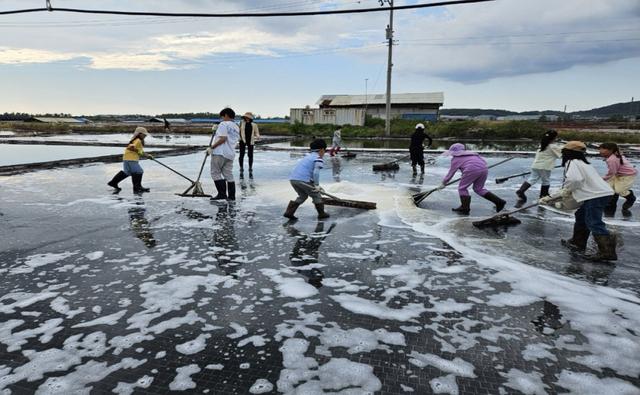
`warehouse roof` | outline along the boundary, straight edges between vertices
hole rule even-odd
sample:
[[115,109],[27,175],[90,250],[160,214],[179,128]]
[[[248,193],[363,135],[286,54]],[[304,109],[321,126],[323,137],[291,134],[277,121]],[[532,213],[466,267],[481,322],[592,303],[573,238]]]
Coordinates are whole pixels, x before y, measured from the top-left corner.
[[[324,95],[315,103],[320,106],[352,106],[369,104],[370,105],[386,103],[386,95],[382,94],[370,94],[366,95]],[[428,92],[426,93],[413,93],[391,94],[391,104],[443,104],[444,100],[444,96],[443,92]]]
[[85,123],[88,121],[81,119],[72,118],[56,117],[34,117],[33,119],[40,122],[47,123]]

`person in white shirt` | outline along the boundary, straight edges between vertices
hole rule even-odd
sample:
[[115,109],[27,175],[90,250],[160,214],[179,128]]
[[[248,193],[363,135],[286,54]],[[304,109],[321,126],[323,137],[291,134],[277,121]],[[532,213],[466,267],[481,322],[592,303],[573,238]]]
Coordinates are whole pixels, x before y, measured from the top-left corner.
[[219,114],[221,121],[214,133],[214,137],[212,145],[207,149],[207,153],[211,155],[211,174],[218,194],[210,200],[221,200],[226,199],[231,200],[235,200],[236,190],[233,175],[233,164],[235,156],[235,148],[239,139],[239,127],[234,123],[235,113],[231,108],[225,108]]
[[540,143],[540,147],[531,166],[531,174],[527,181],[524,182],[516,193],[518,200],[516,204],[516,208],[520,208],[526,203],[527,199],[525,192],[539,181],[541,182],[540,197],[541,198],[549,195],[550,181],[551,170],[554,168],[556,159],[561,157],[561,148],[553,144],[559,134],[554,130],[548,130],[542,137]]
[[589,260],[606,261],[617,260],[616,248],[616,239],[607,229],[602,219],[604,210],[614,193],[609,185],[588,162],[585,155],[586,151],[586,145],[579,141],[570,141],[562,149],[562,161],[564,169],[564,180],[562,189],[552,196],[547,196],[540,199],[540,204],[547,204],[559,198],[571,198],[580,205],[575,214],[575,220],[572,239],[562,240],[562,244],[570,249],[581,253],[585,251],[590,234],[593,234],[598,247],[597,253],[586,256]]

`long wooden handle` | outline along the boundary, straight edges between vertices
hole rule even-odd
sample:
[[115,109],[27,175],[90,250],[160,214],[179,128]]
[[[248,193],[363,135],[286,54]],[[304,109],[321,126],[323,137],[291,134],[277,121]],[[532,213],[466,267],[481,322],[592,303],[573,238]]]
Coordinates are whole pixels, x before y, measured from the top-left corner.
[[[208,152],[206,152],[199,172],[196,181],[198,182],[200,179],[201,175],[203,171],[204,165],[205,167],[207,157],[209,156]],[[213,133],[210,140],[208,147],[211,147],[213,140],[215,136],[215,133]]]
[[184,178],[193,183],[195,182],[186,176],[175,170],[170,167],[159,161],[154,158],[149,158],[153,161],[157,163],[171,171]]

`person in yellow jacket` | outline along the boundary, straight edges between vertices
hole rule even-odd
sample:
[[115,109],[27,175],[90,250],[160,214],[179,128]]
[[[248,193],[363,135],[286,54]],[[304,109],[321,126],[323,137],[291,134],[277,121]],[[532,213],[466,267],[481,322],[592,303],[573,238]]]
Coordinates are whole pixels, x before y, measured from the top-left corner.
[[144,172],[139,163],[140,157],[147,157],[153,159],[153,156],[144,152],[144,141],[147,136],[149,136],[149,132],[143,127],[137,127],[130,141],[123,154],[123,170],[116,174],[111,181],[107,183],[111,187],[115,188],[118,193],[121,189],[117,184],[130,176],[132,177],[133,191],[135,193],[149,192],[150,188],[144,188],[141,184],[142,177]]

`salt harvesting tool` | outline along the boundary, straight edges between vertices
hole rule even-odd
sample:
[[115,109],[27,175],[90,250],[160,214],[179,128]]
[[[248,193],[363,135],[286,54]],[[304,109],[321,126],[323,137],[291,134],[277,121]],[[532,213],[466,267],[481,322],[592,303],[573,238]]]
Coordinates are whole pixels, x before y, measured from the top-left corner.
[[[480,228],[485,228],[517,225],[521,223],[519,219],[512,216],[514,214],[528,209],[537,206],[541,204],[537,201],[536,202],[514,210],[507,212],[498,214],[492,217],[483,220],[477,221],[472,222],[473,226]],[[563,198],[559,196],[549,201],[551,203],[558,201]]]
[[[515,178],[531,174],[531,171],[527,171],[529,172],[525,172],[509,176],[501,178],[496,178],[495,181],[496,184],[500,184],[512,178]],[[562,167],[562,165],[558,165],[553,168],[558,168]]]
[[406,159],[410,157],[410,154],[389,162],[381,164],[377,164],[373,165],[373,171],[392,171],[399,170],[399,166],[398,162]]
[[[439,190],[441,188],[435,188],[425,192],[421,192],[413,195],[412,197],[415,204],[418,205],[425,199],[433,193]],[[513,159],[514,158],[507,158],[488,167],[488,169],[495,167]],[[445,186],[451,185],[460,181],[462,177],[459,177],[445,184]]]
[[[206,194],[204,193],[201,182],[199,181],[201,177],[206,161],[207,157],[209,156],[209,152],[205,150],[205,156],[202,163],[201,167],[196,180],[192,181],[192,185],[188,188],[181,194],[176,194],[183,197],[212,197],[212,195]],[[212,134],[208,147],[211,147],[215,134]]]
[[200,183],[191,179],[183,174],[170,167],[154,158],[148,158],[155,162],[171,171],[180,176],[184,178],[192,183],[192,186],[186,191],[189,191],[189,189],[194,188],[194,195],[196,193],[195,189],[199,187],[199,191],[200,195],[198,196],[211,196],[209,195],[205,195],[203,191],[202,192],[202,187]]
[[[377,204],[374,202],[361,201],[351,200],[342,199],[336,196],[332,195],[322,190],[318,191],[322,195],[326,196],[326,198],[323,198],[323,203],[327,205],[338,206],[353,208],[363,209],[368,210],[372,210],[377,208]],[[310,184],[306,184],[312,187],[314,187]]]

